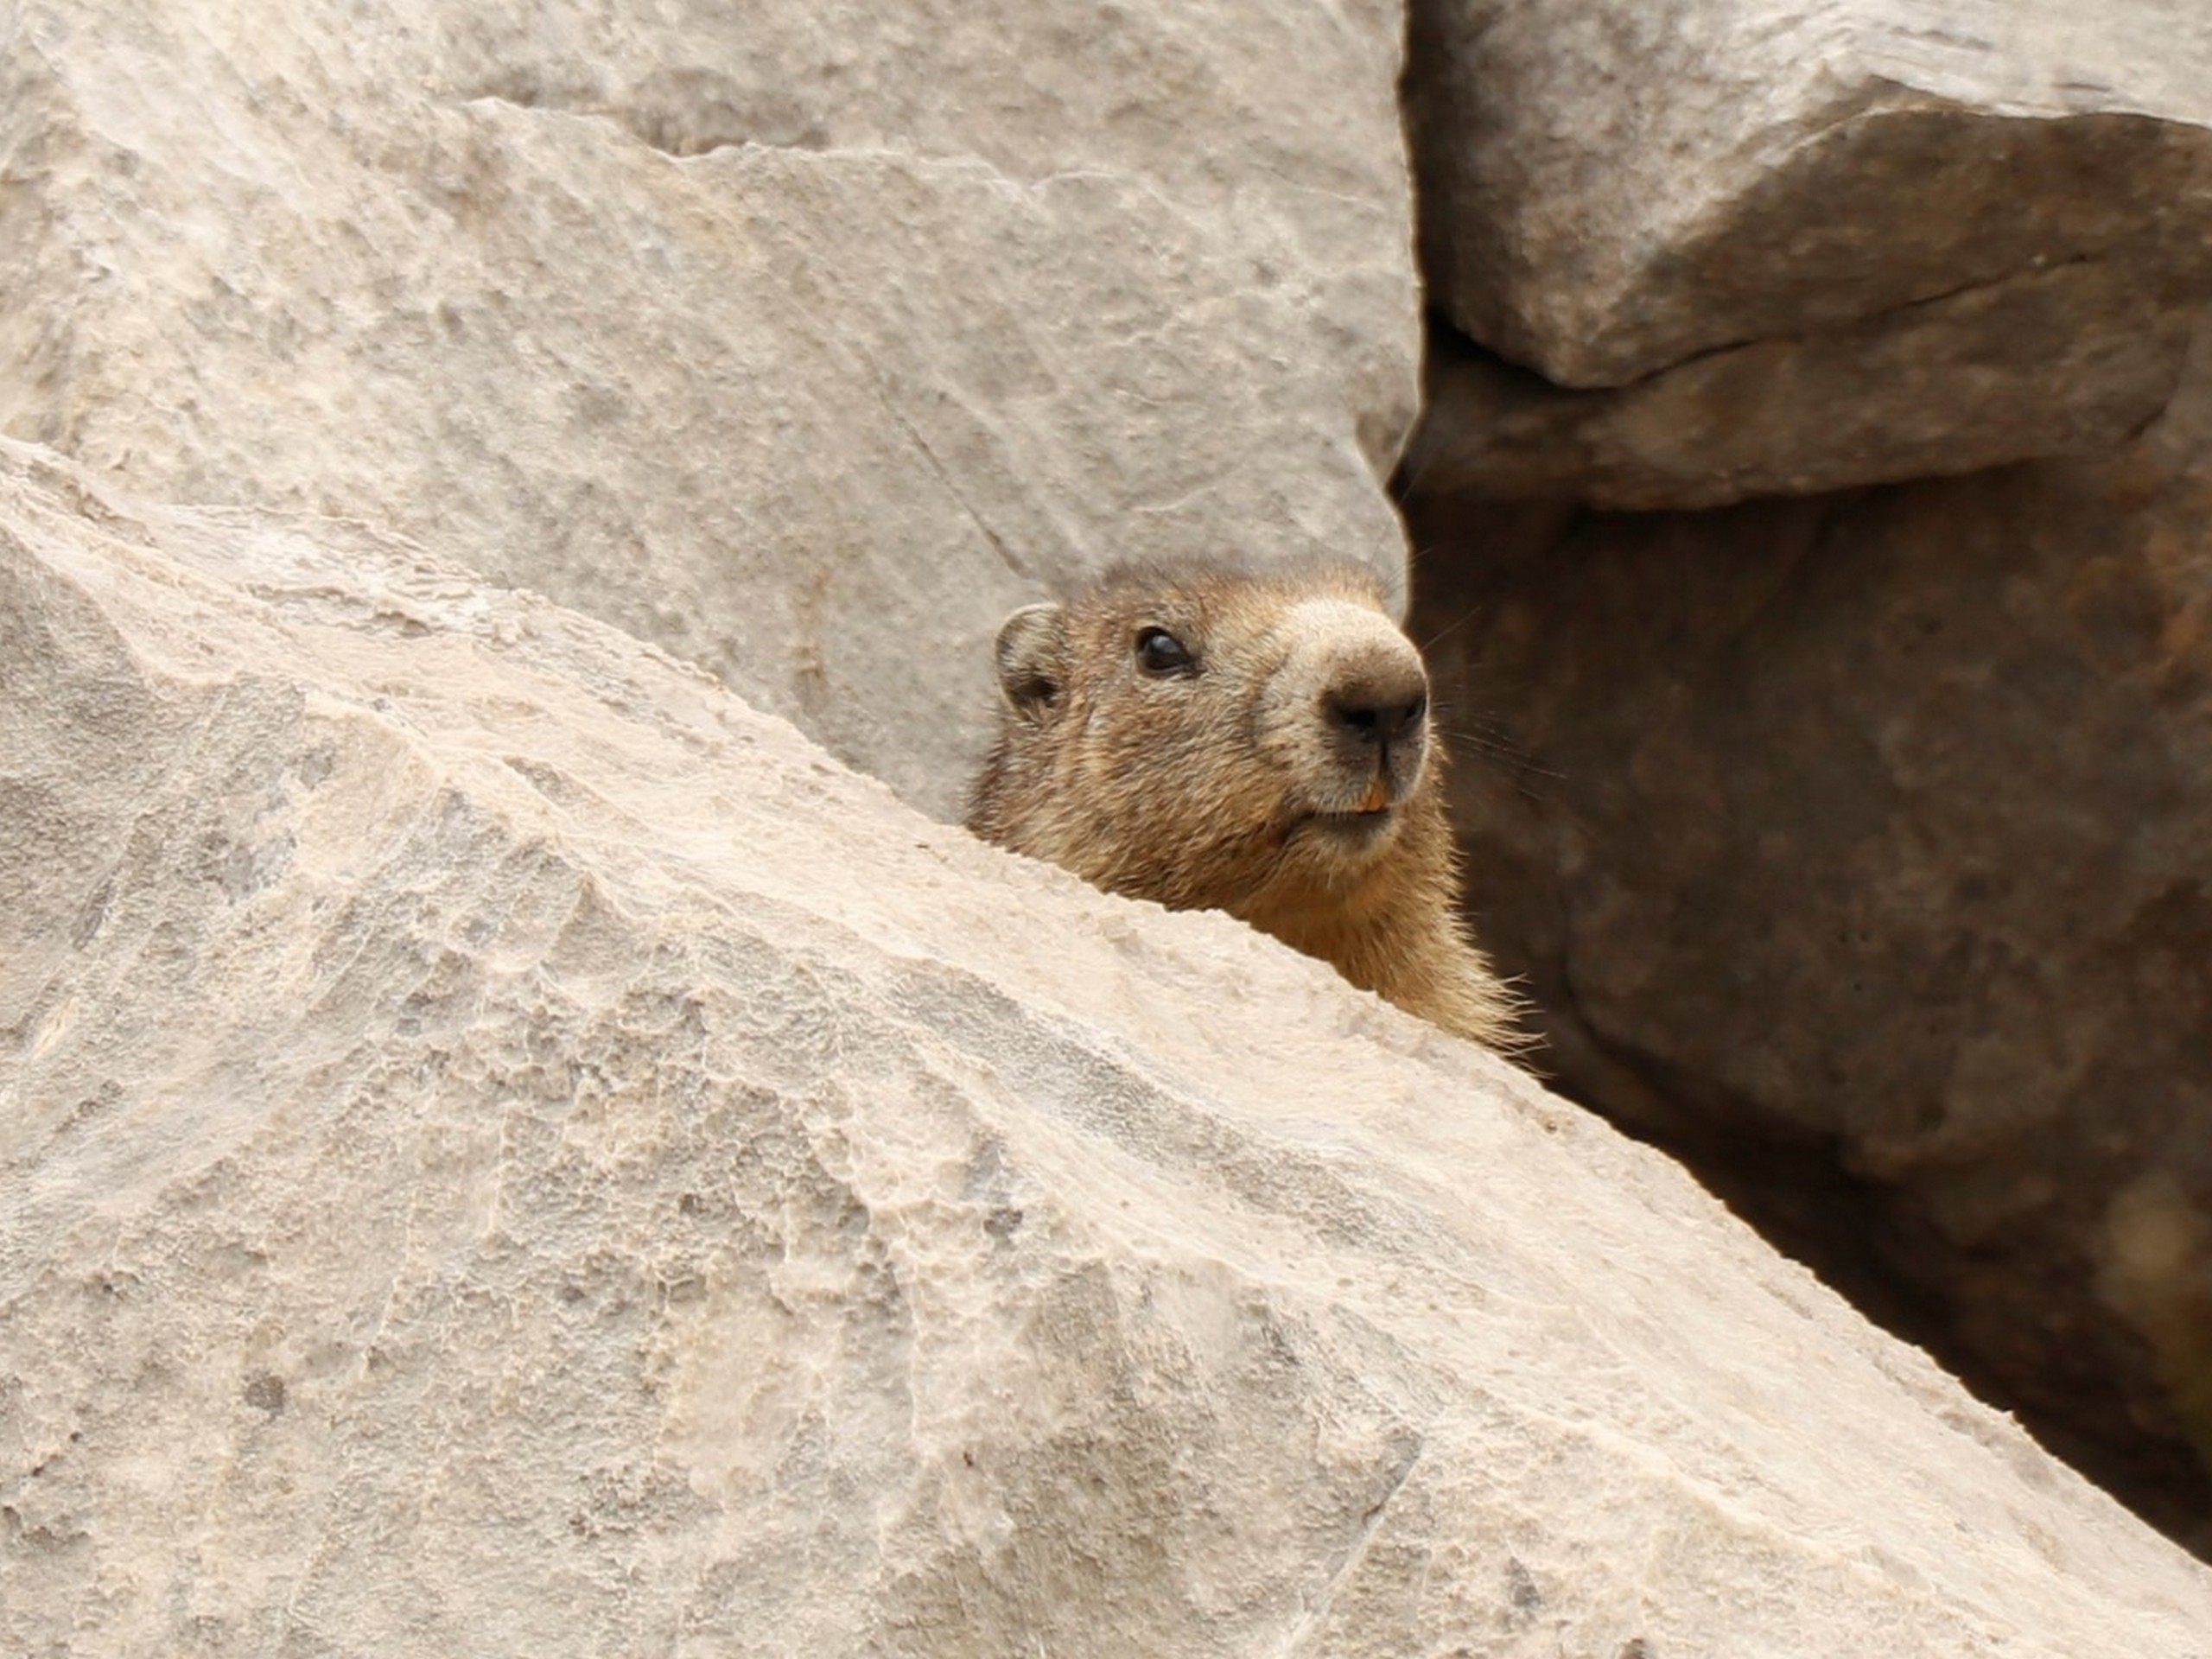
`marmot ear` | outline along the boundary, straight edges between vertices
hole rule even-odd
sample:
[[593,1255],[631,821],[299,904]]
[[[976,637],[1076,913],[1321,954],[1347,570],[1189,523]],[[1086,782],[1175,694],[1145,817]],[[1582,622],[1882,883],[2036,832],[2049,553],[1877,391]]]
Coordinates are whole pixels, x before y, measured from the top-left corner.
[[1028,606],[1012,613],[1001,626],[996,637],[995,653],[999,687],[1011,709],[1028,719],[1039,719],[1058,701],[1064,679],[1066,642],[1065,613],[1062,607],[1049,603]]

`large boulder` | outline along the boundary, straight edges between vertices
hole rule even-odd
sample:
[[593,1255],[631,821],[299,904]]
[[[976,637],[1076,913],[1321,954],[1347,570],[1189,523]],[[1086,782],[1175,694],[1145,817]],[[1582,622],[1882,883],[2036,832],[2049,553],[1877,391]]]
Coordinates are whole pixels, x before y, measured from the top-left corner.
[[1351,552],[1402,580],[1401,536],[1381,490],[1413,412],[1419,344],[1408,186],[1395,99],[1401,18],[1392,7],[1058,10],[906,0],[892,6],[536,3],[518,12],[452,0],[32,1],[10,9],[0,87],[0,431],[57,447],[116,480],[164,498],[302,508],[446,538],[497,579],[541,589],[702,664],[942,815],[986,736],[989,632],[1007,610],[1113,560],[1208,546]]
[[142,507],[59,458],[0,443],[0,1644],[11,1653],[1217,1655],[1886,1653],[2203,1656],[2212,1577],[1736,1224],[1678,1170],[1513,1072],[1229,920],[1114,900],[925,820],[692,670],[543,600],[493,589],[406,543],[348,523]]
[[1847,0],[1809,8],[1796,0],[1414,0],[1408,109],[1421,181],[1423,258],[1433,301],[1465,337],[1529,375],[1469,353],[1445,366],[1419,464],[1445,486],[1516,496],[1550,492],[1620,507],[1690,506],[1936,474],[2112,445],[2154,417],[2174,385],[2195,311],[2212,292],[2212,18],[2172,0]]
[[1556,1076],[1581,1097],[1693,1156],[1751,1213],[1825,1265],[2149,1515],[2212,1551],[2212,348],[2158,424],[2111,455],[1703,514],[1552,514],[1429,498],[1415,505],[1421,542],[1474,555],[1425,566],[1417,616],[1460,721],[1490,746],[1455,776],[1484,940],[1536,994]]

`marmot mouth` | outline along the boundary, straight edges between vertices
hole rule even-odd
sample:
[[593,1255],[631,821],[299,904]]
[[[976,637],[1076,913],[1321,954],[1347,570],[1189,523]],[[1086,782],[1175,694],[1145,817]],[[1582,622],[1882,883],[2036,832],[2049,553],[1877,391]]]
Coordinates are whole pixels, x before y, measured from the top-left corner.
[[1358,842],[1371,839],[1395,820],[1396,813],[1390,805],[1370,810],[1319,811],[1303,816],[1296,827],[1312,827],[1332,838]]

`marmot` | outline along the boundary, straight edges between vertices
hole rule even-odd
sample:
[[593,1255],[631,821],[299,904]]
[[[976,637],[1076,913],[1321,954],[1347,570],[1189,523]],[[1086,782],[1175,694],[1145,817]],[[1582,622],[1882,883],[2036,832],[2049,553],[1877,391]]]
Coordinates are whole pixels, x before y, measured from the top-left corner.
[[1182,908],[1219,908],[1336,967],[1345,978],[1445,1028],[1504,1052],[1527,1046],[1512,1024],[1517,1003],[1471,942],[1459,913],[1459,886],[1423,659],[1385,611],[1379,580],[1363,566],[1336,561],[1274,568],[1122,566],[1069,605],[1036,604],[1013,613],[998,632],[995,655],[1002,702],[998,740],[972,791],[967,827],[992,842],[1059,864],[1106,890]]

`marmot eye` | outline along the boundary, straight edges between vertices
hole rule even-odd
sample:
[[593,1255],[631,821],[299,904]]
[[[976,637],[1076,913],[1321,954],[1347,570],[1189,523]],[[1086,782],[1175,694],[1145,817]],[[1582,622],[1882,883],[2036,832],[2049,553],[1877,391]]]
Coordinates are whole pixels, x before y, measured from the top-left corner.
[[1178,638],[1161,628],[1151,627],[1140,632],[1135,643],[1135,657],[1140,668],[1148,675],[1159,677],[1194,672],[1196,664],[1191,653]]

